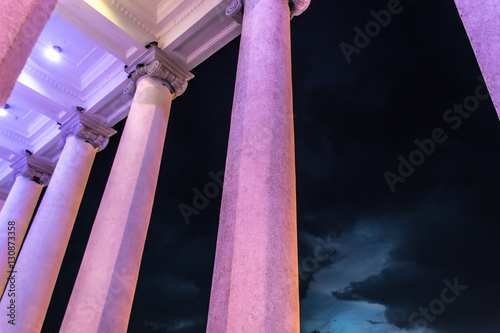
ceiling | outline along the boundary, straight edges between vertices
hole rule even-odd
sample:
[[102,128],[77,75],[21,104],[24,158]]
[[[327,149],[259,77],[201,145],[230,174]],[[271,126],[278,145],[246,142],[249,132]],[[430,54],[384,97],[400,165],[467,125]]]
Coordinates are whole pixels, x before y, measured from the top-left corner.
[[[10,107],[0,119],[0,199],[5,199],[11,187],[12,170],[11,165],[29,150],[37,157],[55,166],[61,152],[57,147],[60,136],[59,126],[65,122],[76,112],[76,106],[85,108],[86,113],[111,127],[127,116],[132,97],[122,93],[128,80],[123,66],[131,64],[146,51],[145,46],[153,41],[171,58],[190,71],[240,34],[240,25],[225,15],[225,9],[232,0],[60,0],[36,44],[20,76],[8,101]],[[59,61],[52,60],[48,55],[55,45],[61,48]]]

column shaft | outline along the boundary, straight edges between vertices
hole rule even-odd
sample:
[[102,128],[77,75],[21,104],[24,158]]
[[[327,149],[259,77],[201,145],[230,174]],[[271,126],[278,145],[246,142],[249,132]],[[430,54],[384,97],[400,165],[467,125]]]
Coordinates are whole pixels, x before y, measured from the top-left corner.
[[[23,176],[17,176],[8,196],[4,207],[0,213],[0,264],[2,268],[2,272],[0,275],[0,287],[3,292],[11,268],[9,263],[14,262],[20,249],[37,203],[39,199],[43,186]],[[13,246],[13,255],[9,255],[8,246]],[[11,220],[15,223],[8,224]]]
[[57,0],[20,0],[16,1],[0,1],[0,12],[7,13],[0,21],[0,106],[5,105],[10,94],[38,38],[49,18],[57,3]]
[[13,178],[13,185],[7,199],[6,205],[0,215],[0,259],[4,268],[0,277],[3,284],[1,286],[3,295],[4,288],[25,237],[31,219],[43,187],[47,185],[54,170],[52,166],[39,159],[28,154],[26,154],[13,163],[10,167],[14,169]]
[[500,119],[500,62],[498,56],[500,53],[500,2],[497,0],[485,0],[481,1],[469,0],[455,0],[456,5],[471,43],[494,105]]
[[137,89],[106,187],[91,234],[60,332],[72,333],[85,332],[126,332],[134,295],[147,231],[152,209],[172,98],[172,93],[163,81],[155,77],[143,76],[137,82]]
[[291,68],[290,23],[290,11],[288,1],[280,0],[245,0],[242,31],[224,183],[207,330],[211,333],[299,332],[298,260],[297,255],[295,174]]
[[[15,326],[8,324],[6,320],[0,321],[0,332],[11,332],[37,333],[41,330],[64,255],[94,159],[96,150],[92,145],[77,137],[72,136],[66,139],[66,144],[63,150],[49,185],[27,236],[15,267],[16,274],[15,281],[15,295],[16,315]],[[7,287],[0,304],[1,308],[6,309],[12,297],[7,297],[8,288]]]

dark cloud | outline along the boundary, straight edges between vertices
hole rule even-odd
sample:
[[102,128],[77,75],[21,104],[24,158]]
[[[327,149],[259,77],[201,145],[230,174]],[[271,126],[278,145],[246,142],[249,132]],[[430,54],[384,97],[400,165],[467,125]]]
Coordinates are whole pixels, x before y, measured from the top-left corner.
[[[396,228],[403,232],[394,248],[384,269],[378,274],[370,276],[362,281],[353,281],[346,289],[333,291],[333,295],[340,300],[364,301],[384,305],[387,309],[385,314],[387,322],[401,328],[410,328],[409,318],[413,312],[419,313],[420,307],[429,307],[429,303],[435,299],[440,299],[442,289],[446,287],[444,280],[453,281],[457,278],[460,285],[468,285],[467,290],[462,293],[434,323],[429,322],[429,327],[435,327],[440,332],[454,332],[467,326],[471,331],[476,327],[498,327],[500,321],[490,315],[492,309],[500,310],[499,291],[495,286],[500,277],[496,262],[500,251],[496,241],[500,235],[496,222],[483,216],[484,212],[472,211],[474,197],[481,193],[456,193],[454,197],[441,190],[437,190],[426,198],[425,203],[399,220],[384,220],[385,228]],[[481,302],[473,301],[481,298]]]

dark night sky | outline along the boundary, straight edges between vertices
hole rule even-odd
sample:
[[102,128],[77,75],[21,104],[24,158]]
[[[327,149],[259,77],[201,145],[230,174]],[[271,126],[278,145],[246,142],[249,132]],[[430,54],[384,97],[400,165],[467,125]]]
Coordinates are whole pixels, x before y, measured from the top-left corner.
[[[500,332],[500,282],[499,175],[500,124],[490,99],[481,101],[478,109],[467,118],[443,119],[449,109],[475,94],[480,72],[453,1],[401,0],[402,10],[348,64],[339,46],[342,41],[352,45],[356,26],[363,28],[373,18],[369,13],[387,8],[388,0],[312,0],[309,10],[291,21],[295,125],[301,309],[301,332],[423,332],[426,324],[428,333]],[[193,188],[201,189],[212,180],[208,174],[224,170],[239,43],[238,38],[193,71],[195,75],[185,94],[173,102],[156,196],[128,332],[139,333],[167,332],[196,333],[205,332],[221,196],[217,196],[186,224],[178,206],[182,203],[192,206]],[[58,332],[118,143],[124,121],[115,127],[119,132],[104,151],[97,155],[44,327],[43,332]],[[442,143],[435,144],[435,151],[392,191],[383,175],[387,171],[397,174],[400,154],[405,160],[418,148],[414,140],[428,140],[435,129],[442,129]],[[444,291],[448,283],[468,286],[465,290]],[[418,310],[434,306],[434,313],[422,314]],[[419,325],[411,330],[410,318]]]

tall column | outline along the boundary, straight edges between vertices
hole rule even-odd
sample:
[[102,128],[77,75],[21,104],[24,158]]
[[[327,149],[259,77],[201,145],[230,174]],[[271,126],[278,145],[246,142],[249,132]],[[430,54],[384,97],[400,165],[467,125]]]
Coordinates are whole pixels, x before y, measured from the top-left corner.
[[25,155],[10,166],[14,169],[13,181],[14,183],[9,193],[4,208],[0,213],[0,262],[2,272],[0,275],[0,286],[2,293],[9,276],[9,272],[13,267],[37,203],[43,187],[47,185],[53,172],[53,167],[34,157]]
[[152,209],[172,99],[184,91],[192,74],[177,66],[156,48],[152,47],[145,56],[128,68],[135,69],[137,63],[146,64],[131,74],[131,83],[136,85],[136,91],[105,190],[63,322],[60,332],[72,333],[85,332],[126,332],[136,286],[147,231]]
[[0,106],[4,106],[37,40],[48,20],[57,3],[57,0],[17,0],[15,1],[0,1],[0,12],[5,13],[0,21]]
[[[299,332],[298,256],[297,252],[294,140],[292,98],[290,29],[290,17],[305,10],[310,1],[298,1],[290,2],[283,0],[244,0],[241,40],[233,105],[216,252],[208,319],[207,332],[212,333]],[[239,1],[233,1],[226,12],[231,12],[238,8]]]
[[497,0],[485,0],[481,1],[471,0],[455,0],[456,5],[471,43],[494,105],[500,119],[500,62],[499,58],[500,50],[500,2]]
[[[4,320],[0,320],[0,332],[12,332],[35,333],[40,332],[65,252],[93,162],[97,151],[104,149],[110,137],[115,131],[82,114],[77,114],[61,127],[65,145],[44,196],[27,235],[15,266],[9,283],[0,302],[0,308],[5,309],[14,301],[14,325]],[[13,281],[14,289],[11,293]]]

